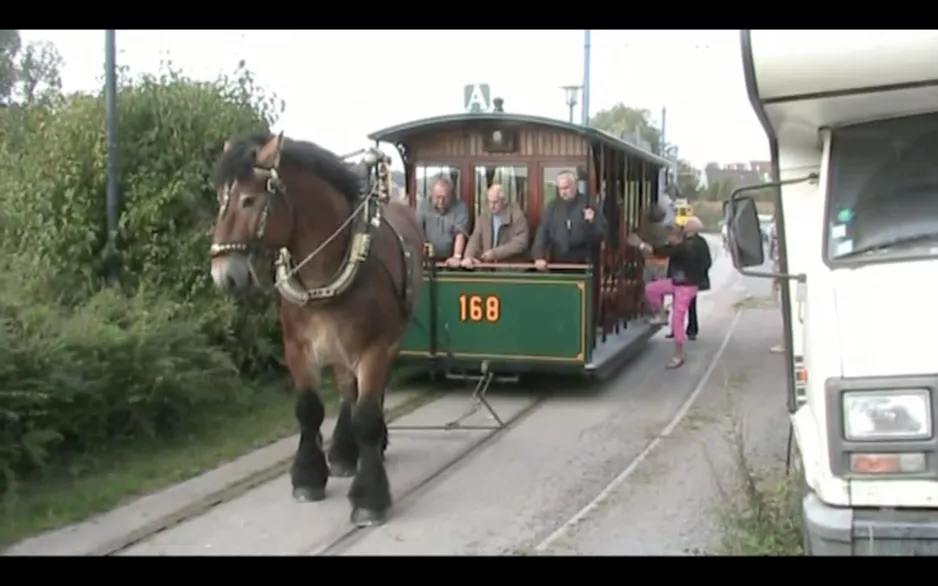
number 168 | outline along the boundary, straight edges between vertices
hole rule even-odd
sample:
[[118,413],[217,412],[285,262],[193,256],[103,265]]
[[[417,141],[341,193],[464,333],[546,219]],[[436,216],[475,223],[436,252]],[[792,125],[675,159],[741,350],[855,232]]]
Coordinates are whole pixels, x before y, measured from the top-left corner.
[[476,295],[464,295],[459,295],[459,320],[463,322],[480,322],[484,321],[493,323],[499,321],[500,317],[500,301],[498,297],[493,295],[486,296]]

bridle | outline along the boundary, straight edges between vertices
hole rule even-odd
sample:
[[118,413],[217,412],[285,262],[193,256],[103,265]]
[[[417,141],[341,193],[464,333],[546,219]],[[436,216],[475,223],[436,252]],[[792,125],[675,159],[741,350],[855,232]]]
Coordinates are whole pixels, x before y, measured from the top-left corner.
[[[298,305],[306,305],[312,301],[332,298],[342,294],[350,286],[360,267],[369,256],[373,231],[380,226],[382,220],[379,200],[386,201],[390,193],[390,183],[389,158],[376,149],[369,149],[362,160],[367,167],[370,180],[361,195],[360,200],[347,218],[315,249],[294,265],[288,250],[282,247],[277,250],[275,288],[288,300]],[[246,243],[213,243],[210,248],[210,255],[212,259],[232,253],[242,253],[248,255],[248,264],[253,279],[260,288],[266,289],[258,277],[251,261],[254,254],[269,251],[270,247],[262,243],[267,229],[272,199],[276,198],[284,202],[291,217],[293,210],[285,185],[279,174],[280,156],[283,144],[283,132],[278,138],[277,150],[269,167],[255,165],[253,170],[256,177],[265,181],[266,197],[258,218],[253,237]],[[351,224],[353,228],[352,239],[341,264],[333,277],[327,284],[312,288],[305,288],[298,278],[299,270],[318,255]],[[226,214],[231,204],[231,185],[226,185],[219,210],[219,220]]]
[[[286,188],[279,175],[280,154],[283,142],[283,133],[278,138],[278,147],[270,167],[255,165],[253,171],[256,177],[265,181],[265,192],[264,203],[259,215],[253,237],[247,243],[213,243],[210,248],[210,258],[215,258],[232,253],[243,253],[249,255],[268,249],[263,243],[269,219],[272,199],[276,197],[282,200],[288,207],[288,212],[292,215],[292,206],[286,194]],[[218,221],[222,219],[230,208],[232,196],[231,191],[232,183],[225,184],[219,208]]]

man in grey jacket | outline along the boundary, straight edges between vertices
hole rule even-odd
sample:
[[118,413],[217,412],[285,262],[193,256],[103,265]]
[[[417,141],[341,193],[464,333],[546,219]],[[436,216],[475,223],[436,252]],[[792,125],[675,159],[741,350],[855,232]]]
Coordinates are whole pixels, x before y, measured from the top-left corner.
[[586,195],[578,192],[576,185],[576,177],[572,172],[564,171],[558,175],[556,183],[559,196],[549,203],[539,224],[530,253],[538,270],[546,270],[549,251],[552,262],[563,263],[589,263],[594,250],[606,235],[607,225],[601,209],[592,207]]
[[432,245],[434,258],[445,260],[447,266],[455,268],[460,265],[469,236],[469,214],[466,204],[454,196],[454,186],[447,177],[439,177],[432,184],[430,197],[419,202],[417,206],[416,217],[423,230],[427,242]]

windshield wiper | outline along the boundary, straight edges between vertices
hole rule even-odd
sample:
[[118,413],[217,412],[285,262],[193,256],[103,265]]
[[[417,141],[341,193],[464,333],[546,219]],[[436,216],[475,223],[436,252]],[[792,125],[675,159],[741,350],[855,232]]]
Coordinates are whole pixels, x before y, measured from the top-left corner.
[[909,245],[918,243],[925,241],[938,239],[938,233],[932,232],[933,233],[920,234],[902,237],[898,237],[887,241],[874,242],[864,246],[855,249],[847,253],[834,257],[838,260],[853,258],[868,253],[878,251],[883,251],[894,247],[898,245]]

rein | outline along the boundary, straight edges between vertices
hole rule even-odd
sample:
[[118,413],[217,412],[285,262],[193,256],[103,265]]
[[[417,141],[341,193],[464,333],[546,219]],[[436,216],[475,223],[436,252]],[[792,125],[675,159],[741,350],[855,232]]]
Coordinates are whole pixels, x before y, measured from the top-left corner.
[[[275,280],[271,289],[264,287],[256,272],[252,261],[255,252],[266,249],[262,242],[266,231],[272,197],[279,196],[286,204],[291,215],[293,211],[284,183],[279,175],[280,150],[283,144],[282,136],[271,167],[254,167],[254,172],[257,177],[266,179],[266,198],[258,220],[254,237],[247,243],[234,243],[212,244],[209,255],[213,258],[234,252],[245,253],[248,257],[248,267],[257,286],[266,291],[277,289],[288,301],[303,306],[315,300],[321,301],[337,297],[346,291],[353,281],[360,267],[369,257],[373,232],[382,224],[381,212],[378,201],[389,196],[389,180],[388,157],[375,149],[368,150],[364,159],[370,180],[373,168],[377,167],[377,172],[370,182],[370,188],[362,192],[361,199],[347,218],[321,243],[294,266],[289,250],[279,247],[275,264]],[[341,264],[332,278],[327,284],[310,289],[305,288],[299,281],[299,270],[318,255],[350,225],[353,229],[351,241]],[[225,191],[219,213],[219,219],[225,214],[230,206],[230,185]]]

